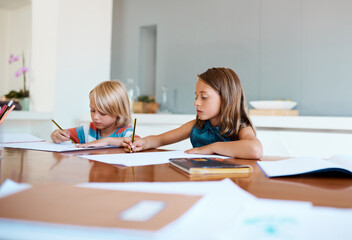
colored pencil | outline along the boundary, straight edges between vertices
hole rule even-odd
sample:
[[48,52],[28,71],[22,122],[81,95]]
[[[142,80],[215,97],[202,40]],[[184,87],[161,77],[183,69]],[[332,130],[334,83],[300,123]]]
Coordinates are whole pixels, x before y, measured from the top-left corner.
[[[133,130],[132,135],[132,139],[131,140],[133,144],[134,141],[135,134],[136,124],[136,117],[134,120]],[[132,152],[132,148],[130,148],[130,152]]]
[[0,115],[0,119],[5,115],[6,111],[10,108],[13,103],[13,100],[10,100],[7,105],[4,106],[6,107],[3,107],[1,112]]
[[15,105],[13,105],[4,113],[6,114],[3,114],[2,118],[0,120],[0,124],[4,121],[9,114],[15,107]]

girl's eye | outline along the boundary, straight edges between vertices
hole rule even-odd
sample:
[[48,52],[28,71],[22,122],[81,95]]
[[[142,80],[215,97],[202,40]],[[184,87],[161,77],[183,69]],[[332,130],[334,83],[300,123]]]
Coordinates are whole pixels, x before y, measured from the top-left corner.
[[94,113],[95,112],[92,108],[90,111],[90,112]]
[[205,100],[208,98],[206,96],[202,96],[202,99]]

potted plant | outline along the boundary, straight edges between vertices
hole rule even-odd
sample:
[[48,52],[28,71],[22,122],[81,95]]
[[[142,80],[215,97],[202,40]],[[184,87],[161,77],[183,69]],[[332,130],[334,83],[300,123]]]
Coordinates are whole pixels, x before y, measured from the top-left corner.
[[[23,88],[18,91],[14,90],[12,90],[7,94],[5,95],[6,99],[18,99],[22,108],[22,110],[29,110],[29,90],[27,90],[26,85],[26,74],[29,70],[25,65],[25,60],[24,53],[22,53],[22,65],[20,69],[15,72],[14,76],[17,78],[21,76],[23,76]],[[20,56],[15,56],[11,53],[9,61],[9,65],[20,60]]]
[[133,112],[136,113],[155,113],[159,110],[159,106],[158,103],[155,102],[155,98],[152,96],[140,96],[139,95],[138,100],[139,101],[133,102]]

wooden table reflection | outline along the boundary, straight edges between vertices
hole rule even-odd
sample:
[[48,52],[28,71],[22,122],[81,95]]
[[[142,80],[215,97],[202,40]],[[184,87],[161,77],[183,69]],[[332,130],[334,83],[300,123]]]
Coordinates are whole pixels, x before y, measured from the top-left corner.
[[[122,149],[89,150],[70,153],[57,153],[28,150],[5,148],[3,158],[0,165],[0,181],[3,182],[8,178],[16,182],[33,184],[44,183],[65,183],[74,184],[86,182],[162,182],[218,180],[228,177],[240,187],[258,197],[263,198],[309,201],[318,206],[331,206],[345,208],[352,208],[352,179],[350,176],[325,174],[292,177],[268,178],[261,171],[254,160],[246,160],[234,159],[233,162],[241,164],[248,164],[252,166],[254,170],[251,174],[245,175],[239,175],[207,177],[192,177],[168,164],[152,165],[147,166],[129,167],[107,164],[77,157],[76,154],[94,154],[123,153]],[[270,161],[283,159],[279,157],[264,157],[262,161]]]

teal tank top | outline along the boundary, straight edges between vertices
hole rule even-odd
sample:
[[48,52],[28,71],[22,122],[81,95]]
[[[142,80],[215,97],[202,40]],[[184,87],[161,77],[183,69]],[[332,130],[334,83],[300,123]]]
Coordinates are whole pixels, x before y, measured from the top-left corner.
[[208,119],[205,123],[204,127],[199,129],[194,126],[193,126],[190,134],[190,138],[193,148],[197,147],[201,147],[212,143],[219,142],[223,142],[230,141],[233,139],[230,137],[226,137],[221,135],[218,127],[212,127],[209,120]]

